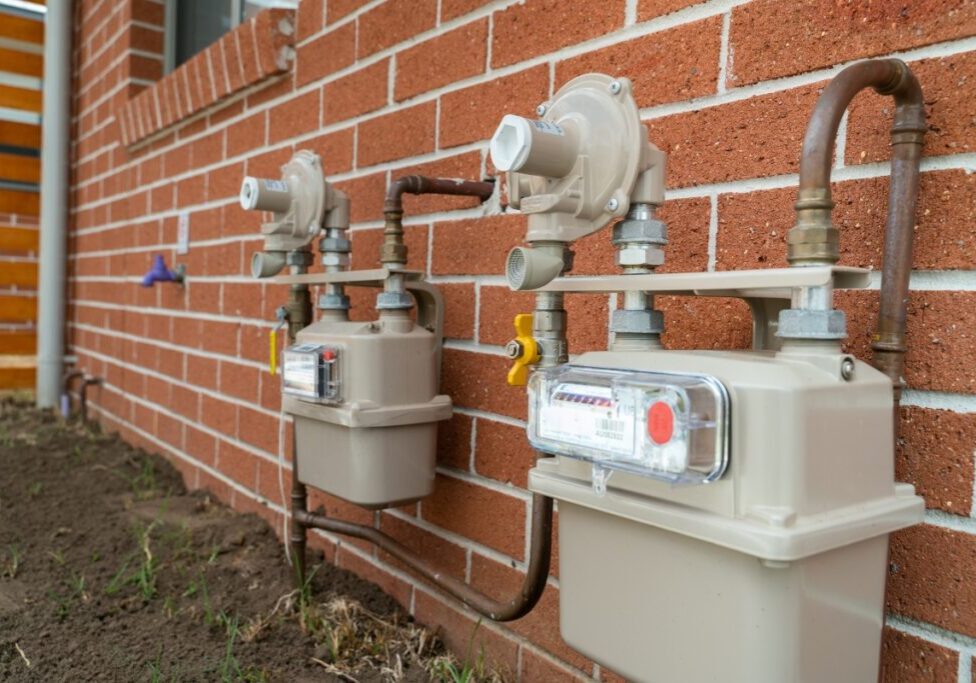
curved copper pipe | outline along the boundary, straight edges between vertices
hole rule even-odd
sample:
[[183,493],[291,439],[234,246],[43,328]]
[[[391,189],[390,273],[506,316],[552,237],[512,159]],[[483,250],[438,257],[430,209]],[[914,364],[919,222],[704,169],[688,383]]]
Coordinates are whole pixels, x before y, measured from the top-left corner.
[[402,217],[403,213],[402,198],[403,194],[432,194],[474,196],[484,203],[494,192],[494,182],[443,178],[434,178],[418,175],[408,175],[396,179],[388,187],[384,203],[384,240],[381,246],[380,257],[381,263],[405,264],[407,252],[403,239]]
[[868,87],[895,100],[894,122],[891,131],[891,169],[882,273],[879,319],[873,343],[874,365],[890,377],[894,385],[896,410],[904,383],[903,378],[908,294],[921,150],[926,126],[922,92],[917,80],[907,65],[898,59],[880,59],[861,62],[846,68],[829,83],[818,100],[805,135],[801,159],[798,199],[796,204],[797,224],[788,234],[788,258],[792,265],[834,264],[839,258],[838,230],[831,223],[830,175],[835,140],[839,124],[847,107],[856,94]]
[[518,593],[507,599],[496,600],[480,592],[461,580],[449,575],[445,575],[441,569],[388,535],[372,527],[335,519],[301,510],[294,511],[294,519],[301,525],[366,540],[403,562],[437,588],[481,614],[495,621],[510,621],[523,617],[536,605],[544,590],[550,567],[553,500],[540,494],[534,494],[532,500],[532,517],[530,535],[530,553],[524,581]]

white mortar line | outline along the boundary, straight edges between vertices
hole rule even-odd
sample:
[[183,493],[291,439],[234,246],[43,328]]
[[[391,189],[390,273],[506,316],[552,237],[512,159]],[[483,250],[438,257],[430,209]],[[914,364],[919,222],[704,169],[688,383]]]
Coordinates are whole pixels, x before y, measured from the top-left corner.
[[717,242],[719,226],[718,225],[718,194],[713,192],[709,195],[710,209],[707,248],[707,271],[714,272],[717,260]]
[[849,111],[845,110],[841,119],[835,139],[835,146],[833,164],[833,169],[840,169],[846,166],[845,160],[847,139],[847,132],[849,117]]
[[[648,107],[641,110],[641,120],[650,120],[681,113],[686,113],[729,103],[752,99],[759,96],[773,94],[828,81],[843,69],[852,64],[863,61],[863,57],[845,61],[829,67],[799,74],[766,80],[758,83],[728,89],[722,94],[705,95],[700,97]],[[933,58],[952,56],[976,50],[976,37],[941,42],[913,49],[890,53],[886,57],[900,58],[908,63]]]
[[719,64],[717,80],[717,93],[721,94],[727,91],[727,83],[729,75],[729,54],[730,48],[729,44],[730,36],[731,10],[726,12],[722,16],[722,23],[720,43]]
[[460,414],[470,416],[482,420],[488,420],[505,424],[523,429],[527,426],[524,421],[504,415],[493,413],[479,409],[460,406],[455,406],[454,411]]
[[976,535],[976,518],[968,516],[961,516],[934,509],[926,509],[925,514],[924,523],[930,525],[955,532],[964,533],[968,535]]
[[909,389],[903,392],[901,404],[905,406],[911,406],[939,410],[945,410],[960,413],[976,413],[976,395]]

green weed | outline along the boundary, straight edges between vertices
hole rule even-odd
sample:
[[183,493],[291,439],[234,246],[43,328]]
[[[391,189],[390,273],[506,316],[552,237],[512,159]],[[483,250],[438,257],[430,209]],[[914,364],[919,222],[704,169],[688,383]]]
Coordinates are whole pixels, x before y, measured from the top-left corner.
[[4,563],[4,570],[1,575],[12,579],[16,577],[24,555],[17,545],[9,545],[7,551],[9,558]]

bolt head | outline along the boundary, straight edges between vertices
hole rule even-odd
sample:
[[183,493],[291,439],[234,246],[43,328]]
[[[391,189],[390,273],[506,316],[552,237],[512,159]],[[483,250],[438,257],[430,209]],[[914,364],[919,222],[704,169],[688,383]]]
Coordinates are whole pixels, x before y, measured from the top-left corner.
[[613,212],[617,210],[619,206],[618,200],[614,197],[609,200],[606,205],[606,209],[610,212]]
[[522,356],[524,349],[522,344],[516,340],[510,340],[505,347],[505,354],[510,359],[516,359]]
[[852,379],[854,375],[855,369],[855,364],[852,358],[846,358],[842,361],[841,370],[841,374],[843,379],[848,381]]
[[539,104],[536,109],[536,112],[539,117],[544,116],[547,111],[547,106],[544,104]]
[[618,81],[613,81],[609,86],[609,91],[615,95],[620,93],[622,89],[622,84]]

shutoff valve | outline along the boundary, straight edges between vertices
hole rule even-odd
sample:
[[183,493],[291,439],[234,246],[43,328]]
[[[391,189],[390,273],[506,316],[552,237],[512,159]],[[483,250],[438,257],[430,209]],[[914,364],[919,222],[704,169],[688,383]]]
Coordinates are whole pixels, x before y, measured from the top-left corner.
[[567,244],[600,229],[614,218],[624,216],[629,208],[638,175],[654,165],[655,153],[662,154],[648,144],[646,130],[641,123],[629,80],[600,74],[589,74],[575,78],[560,89],[551,101],[539,106],[540,119],[533,120],[514,115],[504,116],[489,145],[492,161],[498,170],[508,173],[509,204],[529,215],[526,239],[532,248],[517,247],[509,254],[506,272],[509,285],[514,290],[528,290],[542,287],[568,268]]
[[540,356],[537,342],[532,335],[533,321],[533,314],[517,314],[514,320],[516,337],[506,345],[506,355],[515,362],[507,374],[507,383],[512,386],[525,386],[527,382],[529,373],[529,366],[538,362]]
[[280,272],[287,264],[287,253],[306,248],[323,228],[335,227],[343,229],[348,228],[348,198],[326,182],[319,155],[307,150],[300,150],[282,167],[282,179],[267,179],[248,176],[244,178],[240,193],[240,205],[246,210],[268,211],[273,213],[273,220],[262,224],[261,231],[265,240],[264,251],[253,254],[251,265],[252,275],[257,278],[271,277]]

